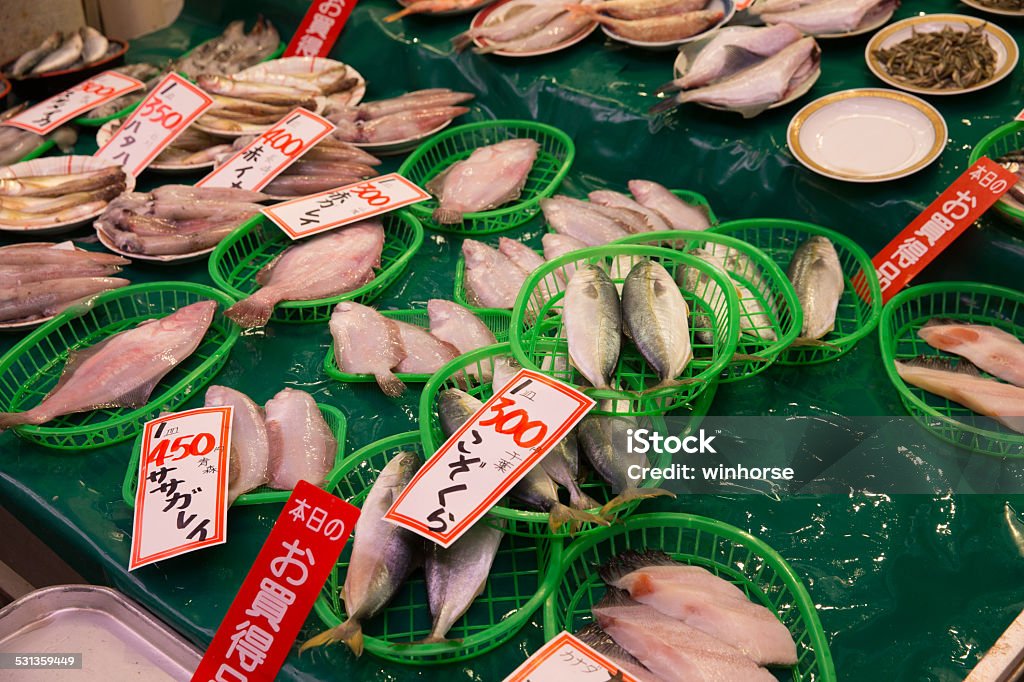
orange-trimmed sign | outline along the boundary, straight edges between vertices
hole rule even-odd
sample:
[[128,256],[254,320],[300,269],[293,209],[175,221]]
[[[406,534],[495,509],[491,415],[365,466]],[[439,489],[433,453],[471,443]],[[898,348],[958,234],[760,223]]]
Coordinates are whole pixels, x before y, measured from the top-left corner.
[[200,408],[163,416],[145,423],[142,440],[129,570],[206,547],[224,543],[226,539],[226,518],[232,407]]
[[444,547],[450,546],[488,511],[552,449],[595,406],[595,401],[573,388],[537,372],[522,370],[497,393],[429,458],[385,515],[386,519],[407,528]]
[[546,644],[503,681],[506,682],[608,682],[613,679],[617,682],[637,682],[636,678],[621,670],[619,666],[567,632],[564,631]]
[[143,88],[144,84],[140,81],[115,71],[106,71],[76,85],[2,122],[2,124],[17,127],[41,135],[45,135],[78,116],[126,94]]
[[391,173],[360,182],[285,202],[262,209],[262,213],[276,224],[293,240],[317,234],[392,211],[430,198],[429,194],[397,173]]

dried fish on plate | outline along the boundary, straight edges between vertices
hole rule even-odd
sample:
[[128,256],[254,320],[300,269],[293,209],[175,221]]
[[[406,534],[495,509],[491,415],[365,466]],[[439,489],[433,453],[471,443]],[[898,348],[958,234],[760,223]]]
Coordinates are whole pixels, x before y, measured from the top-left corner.
[[402,10],[386,16],[383,21],[390,23],[411,15],[421,14],[444,15],[453,15],[471,11],[489,4],[495,0],[414,0],[410,2],[405,0],[399,0],[399,4],[403,6]]
[[748,10],[767,24],[787,23],[811,36],[828,37],[857,34],[877,28],[888,21],[899,4],[899,0],[758,0]]
[[458,92],[445,88],[437,88],[410,92],[394,98],[361,103],[355,106],[328,106],[323,115],[338,126],[333,135],[335,139],[363,145],[382,145],[418,141],[444,128],[455,118],[469,112],[468,108],[457,105],[473,98],[471,93]]
[[598,23],[587,17],[568,13],[566,3],[555,0],[507,0],[479,12],[474,18],[469,29],[453,38],[452,43],[458,52],[473,44],[477,53],[491,53],[503,56],[534,56],[551,53],[575,44],[591,33]]
[[802,37],[802,33],[791,25],[784,23],[766,27],[734,26],[717,31],[710,39],[690,43],[681,49],[680,60],[684,60],[685,72],[671,84],[678,89],[686,89],[708,85],[729,77],[777,53]]
[[985,23],[973,27],[966,23],[962,29],[947,25],[938,30],[920,31],[913,27],[910,37],[890,46],[872,50],[871,55],[890,77],[900,83],[924,89],[946,90],[951,89],[961,90],[973,87],[991,79],[995,75],[998,61],[996,52],[991,45]]
[[232,21],[221,35],[203,43],[175,62],[174,70],[180,72],[193,79],[202,74],[230,75],[259,63],[271,57],[280,46],[280,37],[276,29],[270,22],[259,16],[250,31],[246,33],[244,20]]
[[134,187],[134,178],[125,174],[121,166],[110,166],[91,157],[51,157],[22,163],[0,169],[0,228],[12,230],[27,230],[46,231],[66,228],[80,224],[100,214],[111,200]]
[[584,5],[568,5],[570,13],[578,16],[587,17],[601,24],[609,36],[616,39],[627,41],[634,45],[658,47],[676,44],[703,33],[719,25],[725,20],[726,14],[722,9],[704,9],[676,13],[662,14],[634,19],[623,19],[605,15],[602,4]]
[[14,79],[20,79],[86,67],[114,54],[122,45],[112,42],[94,28],[88,26],[66,34],[59,31],[50,35],[38,46],[24,53],[7,68],[6,75]]

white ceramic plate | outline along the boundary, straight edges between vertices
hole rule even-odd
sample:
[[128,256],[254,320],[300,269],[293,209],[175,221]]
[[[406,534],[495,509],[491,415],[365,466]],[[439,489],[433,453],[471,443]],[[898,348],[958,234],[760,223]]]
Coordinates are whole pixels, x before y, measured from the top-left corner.
[[356,78],[358,83],[350,92],[346,106],[353,106],[359,103],[365,95],[366,86],[365,79],[351,66],[332,59],[316,57],[288,57],[261,63],[243,70],[234,76],[269,83],[308,85],[310,81],[297,76],[344,66],[346,70],[346,76]]
[[834,93],[814,101],[799,111],[790,123],[787,133],[789,147],[794,156],[810,170],[830,178],[860,183],[879,182],[908,176],[926,167],[940,155],[947,141],[947,127],[939,112],[929,104],[914,96],[893,90],[865,88]]
[[1004,16],[1013,16],[1015,17],[1024,16],[1024,9],[1016,10],[998,9],[987,6],[976,0],[960,0],[963,4],[983,12]]
[[[89,156],[62,156],[40,158],[0,168],[0,179],[44,175],[68,174],[93,170],[109,167],[115,164]],[[0,220],[0,231],[48,235],[66,232],[91,222],[102,213],[103,208],[82,217],[56,224],[49,219],[29,221],[9,222]],[[126,174],[126,192],[133,192],[137,180],[130,174]]]
[[721,27],[726,25],[733,17],[735,13],[735,0],[710,0],[704,9],[719,9],[724,13],[721,20],[707,30],[686,38],[678,40],[658,42],[652,42],[638,41],[621,37],[609,27],[602,24],[601,29],[609,38],[637,47],[653,50],[668,50],[676,47],[702,38]]
[[[483,0],[469,7],[447,10],[438,12],[424,13],[417,14],[417,16],[453,16],[471,13],[479,10],[484,7],[493,4],[496,0]],[[414,0],[398,0],[398,4],[405,9],[414,3]]]
[[216,245],[204,250],[184,254],[162,255],[150,255],[126,252],[119,249],[110,241],[106,235],[99,230],[96,230],[97,237],[102,245],[108,250],[116,254],[138,261],[142,261],[161,264],[172,263],[185,263],[199,260],[204,258],[215,250]]
[[[891,86],[910,92],[929,95],[951,95],[968,93],[983,89],[1007,77],[1015,69],[1019,56],[1018,46],[1009,33],[1001,28],[982,19],[965,15],[947,14],[934,14],[909,18],[895,23],[878,32],[869,42],[865,50],[865,56],[869,69],[881,80]],[[907,84],[890,76],[883,65],[874,55],[875,50],[888,48],[909,38],[915,30],[919,33],[939,31],[948,26],[961,31],[983,25],[989,43],[996,53],[996,69],[993,77],[967,88],[923,88]]]
[[[589,36],[598,26],[597,22],[593,22],[577,33],[554,45],[545,49],[526,52],[518,52],[503,50],[496,50],[489,53],[498,56],[518,58],[534,57],[564,50],[580,42]],[[501,0],[503,1],[488,6],[478,12],[471,21],[470,28],[477,28],[502,21],[511,13],[516,13],[516,6],[510,6],[511,0]],[[474,39],[474,44],[478,47],[487,47],[490,43],[484,39]],[[527,5],[521,5],[524,9]]]
[[[172,174],[175,173],[189,173],[206,170],[212,170],[215,164],[214,161],[210,161],[198,164],[174,164],[153,162],[148,165],[146,170],[154,171]],[[112,137],[122,122],[118,119],[109,121],[99,128],[96,134],[97,145],[101,147]]]

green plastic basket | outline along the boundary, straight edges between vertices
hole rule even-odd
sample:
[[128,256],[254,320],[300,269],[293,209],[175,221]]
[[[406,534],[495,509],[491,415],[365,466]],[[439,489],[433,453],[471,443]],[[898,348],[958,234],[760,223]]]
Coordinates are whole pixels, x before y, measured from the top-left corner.
[[777,362],[784,365],[806,365],[831,361],[850,351],[858,342],[874,330],[881,316],[882,300],[878,279],[871,259],[865,251],[851,239],[832,230],[806,222],[778,219],[748,219],[724,223],[713,229],[715,233],[727,234],[747,242],[765,252],[786,273],[795,250],[811,235],[826,236],[834,245],[844,273],[845,289],[838,306],[834,330],[820,340],[828,345],[792,346],[780,355]]
[[140,99],[130,104],[111,115],[100,117],[91,118],[83,116],[74,119],[73,122],[81,126],[98,128],[110,121],[120,119],[125,117],[132,113],[140,104],[147,94],[145,91],[135,91],[140,95]]
[[659,513],[633,516],[622,525],[608,528],[571,544],[566,550],[561,563],[551,565],[544,580],[549,594],[544,609],[545,638],[550,640],[564,630],[575,632],[594,620],[590,611],[607,590],[594,568],[626,549],[664,551],[678,561],[703,567],[740,587],[751,600],[772,610],[789,630],[797,646],[798,662],[791,670],[776,668],[772,670],[796,682],[835,682],[837,678],[827,637],[808,591],[791,566],[765,542],[738,528],[710,518],[680,513]]
[[[570,266],[577,267],[589,264],[600,264],[608,271],[616,256],[635,262],[646,257],[660,263],[674,277],[683,268],[691,267],[701,273],[700,291],[693,292],[680,288],[690,311],[689,323],[693,357],[679,378],[680,384],[650,390],[658,381],[657,375],[632,343],[624,340],[612,383],[618,390],[582,388],[583,392],[600,403],[593,412],[603,414],[657,415],[684,406],[717,380],[735,355],[739,334],[738,299],[729,277],[721,270],[693,256],[669,249],[636,245],[608,245],[579,250],[546,262],[528,277],[517,298],[510,337],[513,354],[525,368],[541,371],[546,364],[554,368],[546,373],[568,384],[581,387],[586,381],[571,365],[568,358],[568,346],[562,322],[562,303]],[[710,331],[714,342],[707,344],[697,341],[697,332]],[[693,323],[698,311],[707,318],[709,327],[696,327]],[[626,272],[612,274],[612,281],[622,283]]]
[[519,198],[515,201],[493,210],[465,214],[462,224],[442,225],[434,221],[430,214],[439,206],[435,197],[407,208],[429,229],[459,234],[476,235],[505,231],[524,224],[539,212],[539,200],[553,194],[567,173],[575,155],[575,147],[571,138],[561,130],[542,123],[518,120],[494,120],[461,125],[444,131],[430,138],[412,153],[401,166],[398,172],[412,182],[422,187],[448,167],[470,156],[477,148],[516,138],[531,138],[540,143],[541,147]]
[[[347,422],[343,413],[336,407],[318,403],[321,413],[337,442],[335,463],[327,477],[326,484],[328,488],[339,472],[345,458],[345,443],[347,428]],[[122,487],[122,496],[127,505],[133,508],[138,487],[139,461],[141,454],[143,433],[140,433],[136,438]],[[279,490],[265,485],[238,496],[231,506],[241,506],[285,502],[291,494],[292,490]]]
[[[431,644],[411,644],[425,638],[430,633],[431,617],[422,573],[417,572],[402,588],[383,613],[363,626],[365,650],[381,658],[400,663],[420,665],[432,665],[469,660],[494,649],[510,639],[525,625],[547,596],[547,589],[541,580],[547,567],[561,560],[561,543],[507,535],[503,538],[485,587],[465,616],[457,621],[448,636],[459,641]],[[392,436],[368,445],[346,459],[332,488],[333,493],[357,506],[361,505],[380,472],[393,455],[402,451],[422,452],[419,432],[413,431]],[[315,605],[315,612],[327,627],[335,627],[346,619],[341,593],[353,543],[350,539]]]
[[[499,342],[507,341],[510,322],[510,313],[501,310],[481,309],[469,308],[491,331]],[[375,382],[375,376],[368,374],[354,374],[342,372],[337,365],[335,357],[335,349],[332,341],[324,361],[324,369],[326,374],[333,379],[342,382]],[[427,310],[392,310],[380,311],[386,317],[418,326],[429,330],[429,319]],[[429,374],[405,373],[396,373],[397,377],[406,383],[424,383],[433,375]]]
[[186,305],[205,300],[215,300],[221,305],[206,335],[196,351],[159,382],[146,405],[137,409],[117,408],[101,409],[59,417],[41,426],[22,425],[13,428],[22,438],[50,448],[75,451],[96,448],[124,441],[138,433],[144,423],[165,411],[172,411],[211,381],[226,361],[228,353],[240,335],[240,328],[225,317],[222,311],[233,303],[228,296],[208,286],[184,282],[161,282],[128,286],[98,295],[85,309],[78,307],[65,311],[27,336],[0,359],[0,411],[22,411],[36,405],[58,382],[70,351],[86,348],[148,319],[165,316]]
[[883,309],[880,330],[880,345],[886,371],[908,412],[926,428],[942,440],[975,452],[1004,457],[1024,457],[1024,436],[959,404],[908,384],[898,374],[893,362],[923,355],[954,358],[959,356],[936,350],[917,335],[918,330],[933,317],[951,318],[966,323],[994,326],[1024,339],[1024,293],[987,284],[964,282],[943,282],[909,288],[894,296]]
[[[1024,149],[1024,121],[1014,121],[998,128],[986,135],[973,149],[969,159],[968,166],[972,165],[983,156],[987,156],[993,160],[1010,152]],[[1024,205],[1005,195],[993,205],[994,210],[1009,222],[1018,227],[1024,227]]]
[[[743,360],[732,362],[723,371],[720,381],[724,383],[741,380],[764,371],[799,335],[802,324],[802,312],[794,289],[783,271],[763,252],[746,242],[729,236],[710,232],[673,231],[650,234],[641,233],[613,242],[617,244],[641,244],[670,248],[685,252],[695,248],[703,248],[716,255],[725,257],[731,251],[740,252],[748,258],[743,271],[727,274],[750,293],[739,300],[740,317],[748,319],[754,330],[762,334],[771,331],[777,338],[772,341],[741,331],[737,348],[738,354],[763,358],[763,361]],[[764,310],[769,320],[768,325],[754,323],[750,314],[743,311],[755,307]],[[749,268],[749,262],[757,269]]]
[[[473,351],[454,360],[436,373],[425,386],[420,399],[419,420],[424,451],[434,453],[446,440],[442,430],[436,407],[436,399],[441,390],[457,387],[484,402],[492,396],[491,378],[497,360],[511,354],[510,344],[503,343]],[[492,508],[484,518],[485,522],[496,524],[504,522],[506,533],[532,537],[566,537],[570,534],[565,527],[554,533],[548,525],[549,517],[547,513],[500,505]],[[716,385],[701,393],[697,400],[686,409],[674,414],[690,418],[686,428],[679,436],[684,437],[696,432],[703,418],[708,412],[716,391]],[[595,475],[580,486],[592,498],[603,504],[615,497],[608,485],[601,481]],[[615,509],[616,518],[623,519],[631,514],[643,500],[634,500]],[[659,417],[652,417],[650,425],[640,424],[660,433],[666,433],[665,421]],[[652,461],[652,466],[663,467],[669,464],[672,455],[664,453]],[[592,525],[574,535],[579,536],[594,532],[600,526]],[[658,481],[645,478],[640,487],[656,487]],[[580,451],[581,463],[585,463],[587,457]],[[596,516],[598,509],[590,512]]]
[[[419,222],[406,211],[397,211],[380,216],[385,234],[381,265],[372,281],[352,291],[334,297],[305,301],[286,301],[275,306],[271,320],[287,323],[308,324],[328,321],[335,305],[339,302],[350,299],[364,304],[377,297],[402,274],[423,242],[423,232]],[[275,225],[259,214],[243,224],[220,243],[211,255],[208,266],[209,273],[215,284],[238,301],[258,290],[256,275],[261,269],[294,243]]]

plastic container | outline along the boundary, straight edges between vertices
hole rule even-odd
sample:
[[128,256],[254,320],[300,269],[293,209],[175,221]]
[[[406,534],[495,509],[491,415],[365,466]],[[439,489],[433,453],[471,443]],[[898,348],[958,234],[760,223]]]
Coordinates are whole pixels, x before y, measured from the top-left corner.
[[[988,134],[973,149],[968,162],[969,167],[984,155],[994,160],[1010,152],[1024,149],[1024,122],[1015,121],[1001,126]],[[993,205],[994,210],[1010,223],[1018,227],[1024,226],[1024,205],[1006,194]]]
[[1024,293],[987,284],[964,282],[943,282],[909,288],[894,296],[883,309],[880,327],[880,344],[885,369],[907,411],[926,428],[942,440],[975,452],[1003,457],[1024,457],[1024,436],[959,404],[908,384],[898,375],[894,362],[922,355],[953,358],[958,356],[935,349],[918,336],[917,331],[934,317],[951,318],[964,323],[994,326],[1024,339]]
[[550,640],[563,630],[575,632],[592,621],[591,607],[604,596],[606,588],[594,568],[624,550],[662,550],[683,563],[701,566],[739,586],[751,600],[772,610],[789,630],[797,646],[798,662],[792,669],[772,668],[781,678],[795,682],[835,682],[837,678],[827,638],[812,600],[799,576],[780,555],[763,541],[738,528],[710,518],[680,513],[660,513],[633,516],[622,525],[608,528],[571,544],[566,550],[560,564],[551,564],[544,580],[550,594],[544,606],[544,636]]
[[[321,413],[337,442],[337,448],[333,467],[327,478],[327,486],[337,476],[345,457],[345,443],[347,428],[347,422],[343,413],[336,407],[318,403]],[[122,496],[128,507],[133,507],[138,486],[139,462],[141,454],[143,434],[140,433],[134,442],[131,456],[122,487]],[[241,506],[285,502],[291,494],[292,490],[279,490],[265,485],[238,496],[231,506]]]
[[[408,580],[383,613],[364,625],[364,647],[367,652],[390,661],[421,666],[465,661],[490,651],[509,640],[525,625],[547,596],[547,584],[541,581],[548,565],[560,562],[562,543],[506,535],[503,539],[483,591],[477,598],[465,616],[458,620],[448,635],[452,642],[431,644],[410,644],[426,637],[430,632],[431,618],[422,572],[418,571]],[[366,446],[346,459],[332,488],[333,493],[357,506],[361,506],[377,476],[392,456],[401,451],[413,451],[422,454],[419,432],[413,431],[389,437]],[[334,627],[345,620],[345,612],[341,592],[353,543],[350,539],[315,605],[315,611],[326,627]]]
[[845,289],[838,307],[834,330],[821,339],[822,343],[792,346],[778,356],[777,363],[785,365],[807,365],[831,361],[847,353],[862,339],[874,330],[881,315],[882,297],[876,273],[868,254],[851,239],[832,230],[806,222],[778,219],[748,219],[724,223],[713,229],[713,232],[733,236],[749,243],[766,253],[786,273],[795,251],[809,236],[818,235],[826,237],[834,244],[844,273]]
[[134,327],[142,321],[167,315],[184,306],[203,300],[214,300],[221,304],[206,335],[195,352],[160,381],[146,405],[138,409],[120,408],[100,409],[63,416],[39,426],[25,425],[14,427],[14,431],[22,438],[50,448],[77,451],[96,448],[124,441],[138,433],[144,423],[165,411],[172,411],[211,381],[226,361],[229,351],[240,335],[240,328],[222,314],[233,302],[228,296],[208,286],[184,282],[160,282],[134,285],[99,294],[85,310],[80,307],[67,310],[27,336],[0,359],[0,412],[22,411],[37,405],[59,380],[70,350],[90,347],[114,334]]
[[[499,342],[507,341],[510,322],[510,315],[507,311],[469,308],[491,331]],[[375,376],[368,374],[354,374],[342,372],[337,365],[335,357],[335,349],[333,341],[324,360],[324,369],[326,374],[333,379],[342,382],[375,382]],[[426,310],[391,310],[379,311],[386,317],[418,326],[429,331],[429,318]],[[397,377],[406,383],[424,383],[433,375],[429,374],[403,373],[396,373]]]
[[[632,264],[646,258],[659,262],[674,278],[685,268],[692,268],[701,274],[696,292],[679,287],[690,310],[689,327],[693,357],[674,384],[658,388],[659,378],[632,342],[624,340],[611,384],[618,390],[587,388],[581,390],[599,403],[593,412],[606,414],[657,415],[681,407],[693,400],[709,385],[716,382],[735,354],[739,332],[738,299],[731,281],[723,271],[695,257],[671,249],[634,245],[608,245],[579,250],[546,262],[529,276],[520,291],[514,311],[510,340],[513,354],[525,368],[544,372],[559,380],[575,386],[582,386],[586,380],[570,364],[562,317],[562,303],[571,268],[597,263],[609,271],[614,282],[623,282]],[[707,344],[697,339],[708,331],[713,338]]]
[[140,95],[140,99],[133,103],[126,106],[113,114],[106,116],[91,118],[84,116],[73,119],[74,123],[82,126],[98,128],[110,121],[117,120],[126,117],[134,111],[141,103],[148,93],[141,91],[136,91]]
[[[505,343],[476,350],[453,361],[437,372],[428,382],[421,395],[419,414],[423,447],[426,452],[434,453],[446,440],[441,427],[436,408],[437,395],[444,389],[457,387],[484,402],[493,395],[491,380],[495,363],[501,358],[511,356],[510,344]],[[533,537],[569,537],[568,529],[564,527],[553,533],[549,526],[547,513],[500,505],[492,508],[483,521],[492,524],[504,522],[507,533]],[[703,418],[707,414],[716,391],[714,383],[709,390],[704,391],[688,409],[673,414],[678,417],[690,417],[688,427],[678,436],[683,437],[696,432]],[[615,497],[608,486],[594,474],[580,486],[586,494],[603,504]],[[665,421],[658,417],[638,419],[638,425],[666,433]],[[643,501],[634,500],[615,509],[614,514],[619,520],[628,517]],[[667,466],[672,455],[663,454],[652,462],[652,466],[660,467]],[[600,528],[595,523],[576,532],[576,537],[586,535]],[[646,478],[640,487],[656,487],[657,481]],[[581,450],[579,454],[581,467],[586,465],[586,457]],[[589,512],[596,516],[598,509]]]
[[[365,303],[377,297],[402,274],[423,242],[423,231],[418,221],[404,210],[380,216],[385,233],[381,265],[372,281],[350,292],[327,298],[305,301],[289,301],[278,303],[270,319],[277,322],[307,324],[329,321],[334,305],[341,301],[350,300]],[[260,214],[244,223],[221,242],[210,256],[208,267],[210,275],[216,285],[238,301],[259,289],[256,278],[258,272],[294,243],[285,233]]]
[[538,141],[541,147],[519,198],[493,210],[465,214],[463,222],[453,225],[440,225],[430,215],[439,206],[435,197],[407,208],[429,229],[467,235],[477,235],[505,231],[526,223],[540,211],[539,200],[553,194],[567,173],[575,156],[575,147],[571,138],[561,130],[545,124],[530,121],[512,120],[495,120],[462,125],[448,129],[429,139],[407,158],[397,172],[421,187],[453,164],[470,156],[477,148],[516,138],[530,138]]
[[[641,244],[666,247],[685,252],[699,247],[724,259],[737,252],[746,258],[738,263],[738,271],[727,274],[745,289],[742,293],[738,290],[741,330],[736,354],[763,358],[763,361],[746,359],[732,362],[725,368],[720,379],[723,383],[741,380],[765,371],[799,335],[802,324],[802,311],[795,292],[784,272],[763,252],[744,241],[720,234],[708,232],[671,231],[652,234],[636,234],[613,243],[618,244]],[[763,311],[768,323],[758,315],[756,311]],[[744,323],[750,331],[744,332]]]

